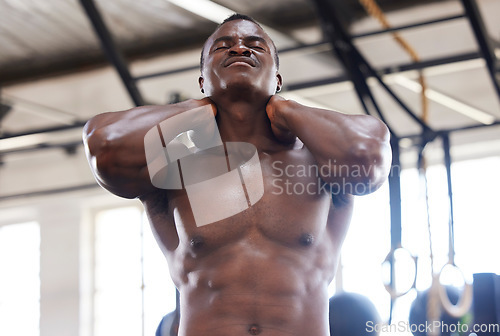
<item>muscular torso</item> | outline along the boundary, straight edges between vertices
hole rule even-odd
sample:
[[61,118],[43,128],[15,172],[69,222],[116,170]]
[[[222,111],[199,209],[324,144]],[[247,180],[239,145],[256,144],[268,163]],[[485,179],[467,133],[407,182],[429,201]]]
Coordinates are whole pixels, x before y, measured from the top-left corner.
[[182,190],[160,190],[142,199],[148,213],[157,239],[168,260],[171,275],[181,294],[181,321],[179,336],[267,335],[293,335],[328,336],[328,302],[327,287],[333,278],[340,249],[351,216],[352,197],[333,195],[325,189],[320,187],[321,182],[313,169],[308,171],[303,169],[314,165],[314,160],[307,149],[290,149],[276,152],[258,152],[264,181],[264,195],[256,204],[229,218],[199,227],[195,223],[186,192]]

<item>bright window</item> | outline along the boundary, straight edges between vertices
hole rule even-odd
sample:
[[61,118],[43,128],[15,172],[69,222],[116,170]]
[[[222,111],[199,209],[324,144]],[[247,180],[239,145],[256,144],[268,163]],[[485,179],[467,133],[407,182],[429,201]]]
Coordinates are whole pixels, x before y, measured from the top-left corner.
[[389,310],[388,294],[383,287],[381,265],[390,248],[390,217],[388,184],[386,183],[379,190],[372,194],[356,198],[352,221],[342,249],[342,278],[343,290],[362,294],[374,302],[381,313]]
[[170,278],[166,261],[153,237],[148,223],[139,207],[126,207],[102,211],[98,212],[96,217],[95,236],[95,280],[94,311],[94,336],[125,335],[153,335],[163,315],[175,309],[175,289]]
[[0,335],[19,336],[31,335],[35,336],[40,334],[39,326],[40,314],[40,231],[38,223],[33,222],[0,226]]
[[[455,256],[456,264],[467,274],[486,272],[500,273],[500,263],[491,262],[500,254],[500,245],[497,241],[500,236],[500,222],[498,214],[498,190],[500,190],[500,157],[485,158],[485,159],[457,162],[452,165],[452,183],[454,202]],[[390,247],[390,225],[388,188],[387,184],[374,194],[357,198],[352,222],[342,250],[342,273],[344,290],[364,294],[375,304],[384,322],[389,318],[390,298],[382,285],[381,265]],[[419,258],[418,268],[417,291],[428,289],[431,282],[429,243],[424,190],[416,169],[408,169],[401,172],[402,200],[402,245]],[[448,224],[449,206],[445,168],[441,165],[429,167],[427,173],[429,193],[429,207],[435,271],[439,271],[448,259]],[[411,304],[417,293],[412,291],[396,301],[392,323],[399,321],[407,321]],[[411,335],[400,333],[397,335]]]

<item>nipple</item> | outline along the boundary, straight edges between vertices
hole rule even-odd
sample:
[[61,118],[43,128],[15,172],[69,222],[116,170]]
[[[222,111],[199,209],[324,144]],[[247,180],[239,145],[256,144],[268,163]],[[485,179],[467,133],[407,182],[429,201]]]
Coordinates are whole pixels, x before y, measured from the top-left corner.
[[311,246],[314,241],[314,237],[310,234],[303,234],[300,238],[300,244],[304,246]]
[[202,247],[204,245],[204,241],[203,237],[199,236],[195,236],[190,240],[190,244],[193,248],[197,249]]

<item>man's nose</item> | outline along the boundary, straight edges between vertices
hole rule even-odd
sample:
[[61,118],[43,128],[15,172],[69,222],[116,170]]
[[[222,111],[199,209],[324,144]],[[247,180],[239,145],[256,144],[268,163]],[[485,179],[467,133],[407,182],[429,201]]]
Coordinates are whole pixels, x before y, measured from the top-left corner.
[[229,55],[234,56],[242,55],[245,56],[250,56],[251,54],[250,48],[249,48],[242,43],[237,43],[231,47],[229,51]]

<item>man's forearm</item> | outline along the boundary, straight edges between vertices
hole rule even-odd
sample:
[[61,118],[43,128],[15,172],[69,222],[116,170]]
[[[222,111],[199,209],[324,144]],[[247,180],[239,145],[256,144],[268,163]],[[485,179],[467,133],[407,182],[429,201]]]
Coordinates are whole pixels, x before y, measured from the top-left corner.
[[334,182],[339,183],[362,184],[367,188],[358,188],[361,194],[368,193],[377,189],[383,182],[387,176],[390,165],[391,155],[389,141],[389,133],[386,126],[376,118],[364,115],[347,115],[332,111],[304,106],[294,101],[288,100],[279,102],[281,127],[288,129],[299,138],[313,155],[320,166],[330,167],[319,171],[328,172],[322,174],[323,180],[328,183]]
[[[147,167],[147,162],[144,144],[146,134],[163,121],[183,112],[205,105],[210,104],[210,100],[190,100],[179,104],[164,106],[148,106],[135,108],[127,111],[101,114],[91,119],[84,128],[84,142],[91,167],[99,183],[108,190],[122,197],[133,198],[154,189],[150,182]],[[164,138],[163,140],[168,143],[170,139]],[[178,134],[173,134],[170,138],[174,138]]]

